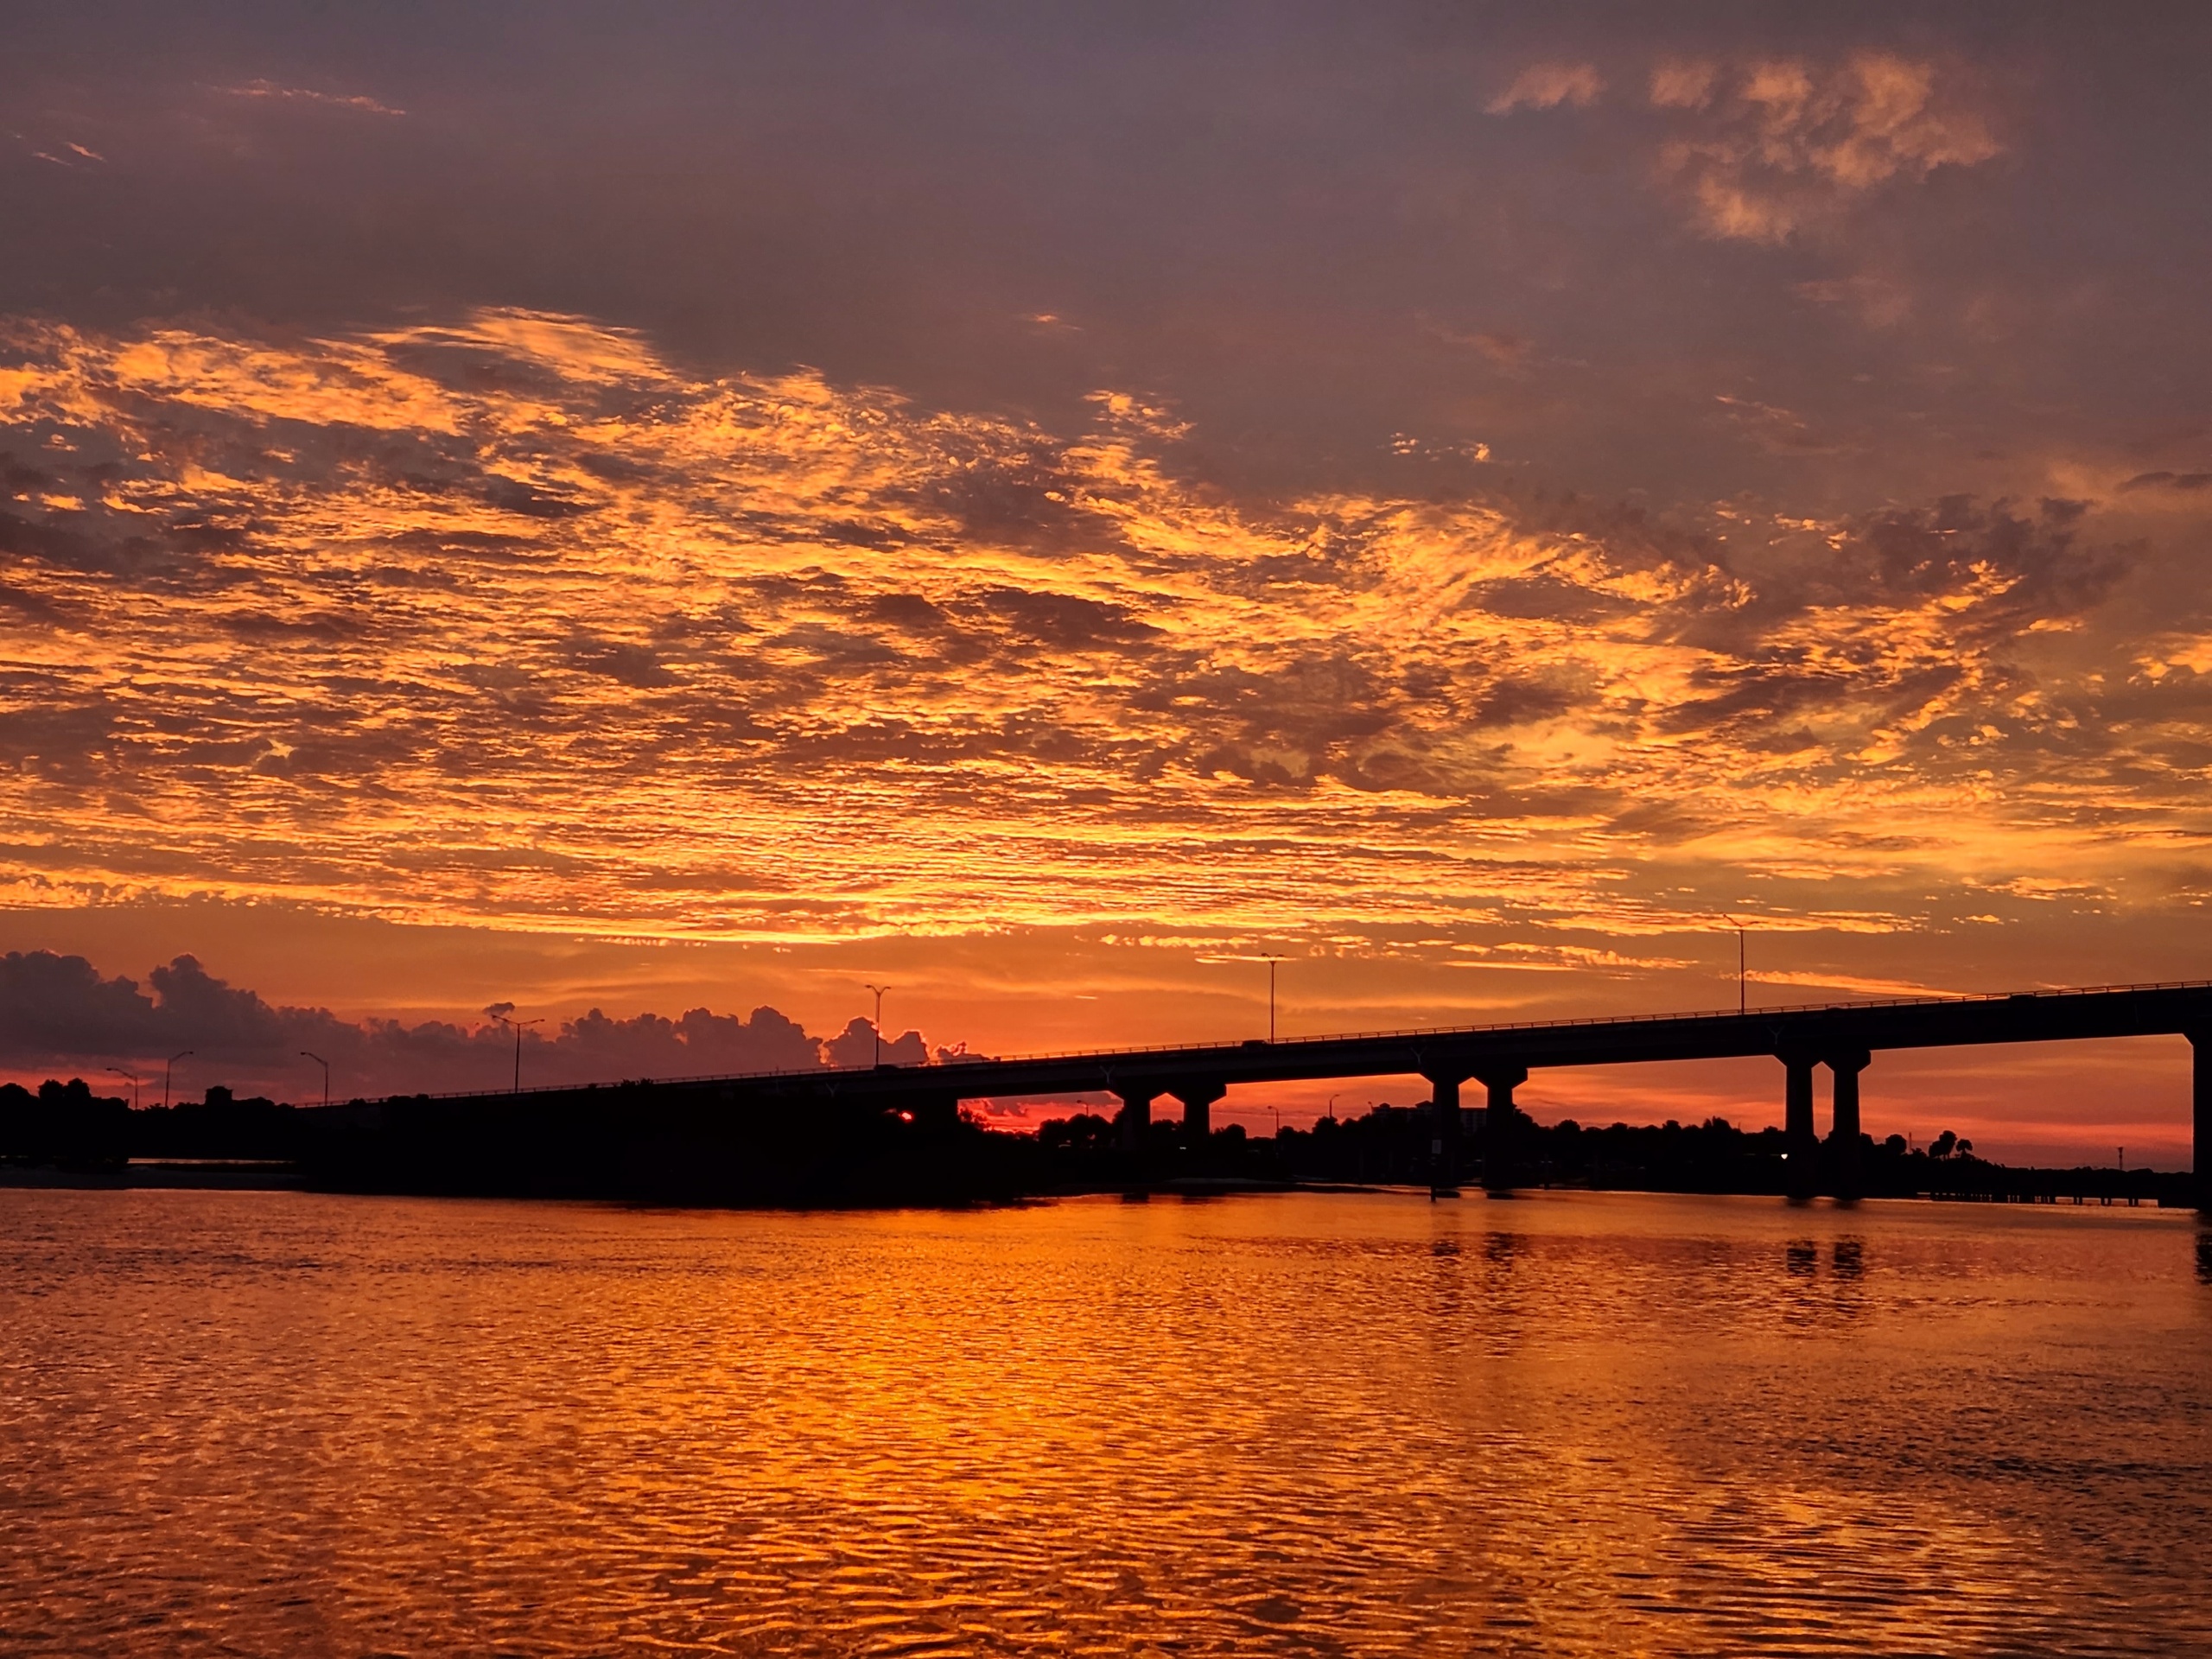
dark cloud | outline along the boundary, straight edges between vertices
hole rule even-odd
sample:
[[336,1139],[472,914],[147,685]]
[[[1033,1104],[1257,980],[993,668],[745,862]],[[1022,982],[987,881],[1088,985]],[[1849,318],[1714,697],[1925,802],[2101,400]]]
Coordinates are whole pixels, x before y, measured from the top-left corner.
[[2159,489],[2180,492],[2193,492],[2212,487],[2212,472],[2177,473],[2170,470],[2159,470],[2136,474],[2118,486],[2122,493],[2147,489]]
[[[151,970],[145,990],[130,977],[104,977],[86,958],[35,950],[0,956],[0,1071],[33,1078],[48,1073],[99,1072],[113,1065],[155,1074],[174,1054],[192,1051],[179,1075],[196,1079],[194,1092],[212,1079],[308,1101],[320,1095],[302,1077],[300,1052],[307,1049],[331,1062],[334,1086],[342,1097],[499,1087],[512,1076],[512,1003],[493,1004],[483,1022],[344,1020],[324,1009],[281,1007],[213,976],[190,955]],[[673,1020],[650,1013],[614,1019],[595,1008],[579,1018],[524,1031],[522,1064],[526,1084],[758,1072],[871,1063],[874,1052],[868,1021],[857,1019],[832,1039],[817,1039],[771,1007],[739,1017],[695,1008]],[[910,1031],[881,1045],[885,1064],[922,1064],[931,1057],[920,1033]]]
[[[1694,499],[1828,479],[1910,500],[1978,449],[2037,437],[2037,410],[2064,407],[2100,428],[2188,418],[2206,348],[2192,316],[2206,227],[2169,207],[2187,191],[2205,129],[2189,79],[2206,26],[2185,8],[2152,9],[2120,30],[2052,0],[1988,14],[1893,3],[1746,20],[1731,5],[1435,9],[1410,1],[1354,8],[1227,6],[1194,14],[840,3],[790,14],[641,5],[616,41],[591,9],[567,3],[413,13],[404,29],[319,11],[181,19],[148,3],[22,22],[0,76],[18,143],[0,161],[10,222],[41,226],[0,271],[0,311],[92,325],[245,315],[311,334],[500,305],[594,315],[640,328],[703,369],[777,373],[803,363],[841,384],[894,387],[921,409],[986,410],[1065,428],[1102,385],[1143,391],[1192,422],[1215,474],[1301,489],[1319,477],[1388,488],[1395,434],[1442,448],[1487,442],[1501,459],[1582,486]],[[1011,456],[936,485],[975,536],[1049,550],[1112,545],[1119,526],[1053,494],[1053,469]],[[444,382],[530,390],[530,371],[458,336],[411,344],[410,362]],[[1704,420],[1717,393],[1772,408],[1865,450],[1846,458]],[[601,365],[599,406],[635,404],[634,385],[616,362]],[[531,479],[518,511],[564,511],[569,499]]]

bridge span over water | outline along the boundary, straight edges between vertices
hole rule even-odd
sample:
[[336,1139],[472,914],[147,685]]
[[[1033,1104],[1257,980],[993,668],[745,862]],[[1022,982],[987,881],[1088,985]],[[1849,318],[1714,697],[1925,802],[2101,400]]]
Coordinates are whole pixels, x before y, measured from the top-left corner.
[[[960,1058],[927,1065],[821,1069],[663,1085],[726,1090],[731,1098],[793,1103],[828,1099],[950,1117],[964,1100],[1108,1092],[1118,1097],[1128,1144],[1143,1143],[1156,1100],[1178,1101],[1187,1132],[1204,1135],[1211,1107],[1232,1085],[1396,1075],[1425,1077],[1437,1107],[1434,1156],[1440,1190],[1456,1190],[1461,1172],[1461,1090],[1471,1082],[1484,1091],[1483,1185],[1494,1192],[1511,1185],[1515,1091],[1535,1069],[1766,1056],[1779,1061],[1793,1182],[1808,1192],[1821,1167],[1834,1191],[1855,1197],[1859,1144],[1859,1078],[1875,1053],[1890,1050],[2183,1034],[2193,1042],[2193,1135],[2201,1205],[2212,1198],[2212,981],[1647,1016],[1625,1016],[993,1058]],[[1824,1154],[1815,1124],[1814,1069],[1825,1065],[1833,1075],[1832,1123]]]

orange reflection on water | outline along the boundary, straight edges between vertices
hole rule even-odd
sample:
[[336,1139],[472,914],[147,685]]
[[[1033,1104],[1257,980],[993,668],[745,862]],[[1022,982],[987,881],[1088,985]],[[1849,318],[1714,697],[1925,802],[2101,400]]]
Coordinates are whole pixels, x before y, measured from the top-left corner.
[[17,1499],[0,1512],[0,1620],[27,1638],[111,1652],[450,1650],[784,1652],[1145,1650],[1395,1652],[2182,1651],[2212,1628],[2192,1508],[2207,1459],[2211,1332],[2189,1222],[2171,1216],[1888,1205],[1793,1211],[1768,1201],[1551,1195],[1505,1205],[1339,1195],[1210,1203],[1091,1201],[969,1215],[734,1216],[252,1195],[19,1193],[5,1211],[1,1332]]

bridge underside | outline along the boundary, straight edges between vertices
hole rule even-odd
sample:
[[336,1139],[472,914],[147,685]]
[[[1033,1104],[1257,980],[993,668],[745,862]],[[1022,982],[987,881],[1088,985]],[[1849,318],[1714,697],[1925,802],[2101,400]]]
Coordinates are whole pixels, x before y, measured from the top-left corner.
[[[1426,1077],[1439,1106],[1457,1107],[1462,1085],[1474,1080],[1486,1090],[1484,1185],[1495,1192],[1511,1185],[1515,1089],[1534,1069],[1766,1056],[1780,1061],[1794,1185],[1823,1163],[1832,1190],[1855,1193],[1859,1146],[1859,1077],[1874,1053],[1888,1050],[2185,1034],[2194,1045],[2193,1132],[2199,1206],[2212,1205],[2212,982],[2180,984],[1659,1017],[1638,1017],[1000,1059],[966,1059],[925,1066],[822,1070],[683,1084],[764,1103],[821,1101],[938,1114],[957,1100],[1107,1092],[1122,1100],[1122,1131],[1131,1145],[1142,1144],[1154,1100],[1171,1096],[1180,1103],[1185,1137],[1208,1132],[1211,1106],[1231,1085],[1401,1075]],[[1434,1156],[1439,1191],[1455,1190],[1461,1173],[1458,1111],[1439,1112]],[[1833,1075],[1834,1122],[1824,1157],[1815,1157],[1812,1070],[1823,1065]]]

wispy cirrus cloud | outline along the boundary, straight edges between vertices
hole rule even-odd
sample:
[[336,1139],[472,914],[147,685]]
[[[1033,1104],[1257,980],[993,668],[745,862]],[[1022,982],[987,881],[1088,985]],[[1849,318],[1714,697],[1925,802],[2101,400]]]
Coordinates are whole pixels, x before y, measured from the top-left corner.
[[365,95],[337,93],[312,88],[290,86],[265,79],[259,78],[215,89],[227,97],[283,104],[314,105],[385,117],[402,117],[406,111]]
[[1531,64],[1521,70],[1509,86],[1486,105],[1488,114],[1503,115],[1519,110],[1549,110],[1563,106],[1586,108],[1598,101],[1605,89],[1605,81],[1593,63],[1572,61],[1548,61]]

